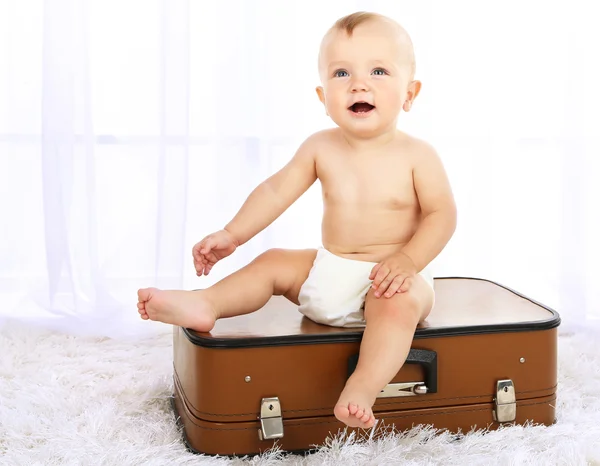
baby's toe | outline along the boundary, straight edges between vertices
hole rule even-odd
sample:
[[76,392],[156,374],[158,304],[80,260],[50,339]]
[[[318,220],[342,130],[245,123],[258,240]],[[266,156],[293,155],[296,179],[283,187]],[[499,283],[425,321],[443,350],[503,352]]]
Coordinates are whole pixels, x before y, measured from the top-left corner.
[[355,414],[354,414],[356,418],[360,420],[361,419],[363,418],[365,414],[366,414],[364,409],[360,407],[358,407],[358,408]]
[[365,413],[359,418],[363,423],[367,423],[370,419],[372,415],[371,414],[370,412],[365,411]]
[[337,405],[334,409],[334,413],[337,419],[343,422],[347,422],[347,421],[350,416],[349,410],[347,405],[345,405],[339,404],[341,405]]
[[138,301],[144,303],[148,301],[152,298],[153,294],[158,289],[154,288],[147,288],[143,289],[139,289],[138,292]]
[[348,405],[348,410],[350,414],[355,415],[356,415],[357,412],[359,408],[357,405],[350,403]]

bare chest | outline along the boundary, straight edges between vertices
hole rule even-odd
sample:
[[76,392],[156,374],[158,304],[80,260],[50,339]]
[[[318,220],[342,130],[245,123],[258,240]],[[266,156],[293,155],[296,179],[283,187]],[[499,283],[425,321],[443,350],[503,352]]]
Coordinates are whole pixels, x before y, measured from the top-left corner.
[[331,205],[363,206],[370,208],[382,208],[394,210],[409,208],[415,205],[416,199],[412,174],[412,164],[408,158],[390,154],[384,154],[374,157],[354,157],[341,153],[333,153],[320,158],[317,169],[322,186],[324,201]]

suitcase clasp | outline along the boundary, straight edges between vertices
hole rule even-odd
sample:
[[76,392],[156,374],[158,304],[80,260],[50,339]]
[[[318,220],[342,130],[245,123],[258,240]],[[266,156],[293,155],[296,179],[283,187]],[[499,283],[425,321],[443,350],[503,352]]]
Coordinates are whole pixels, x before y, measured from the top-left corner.
[[515,389],[512,380],[508,379],[506,380],[501,380],[497,381],[496,397],[494,398],[495,408],[493,411],[493,420],[501,423],[514,421],[516,418],[516,402]]
[[258,431],[259,440],[265,440],[283,438],[284,434],[281,407],[278,397],[270,397],[268,398],[262,398],[260,409],[260,417],[261,427]]

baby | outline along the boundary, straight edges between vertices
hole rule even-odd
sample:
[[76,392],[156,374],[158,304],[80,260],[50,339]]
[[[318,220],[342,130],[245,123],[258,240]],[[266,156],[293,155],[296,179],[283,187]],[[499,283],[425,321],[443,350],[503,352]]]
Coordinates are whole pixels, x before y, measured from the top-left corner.
[[318,61],[321,84],[315,91],[337,127],[314,134],[304,141],[288,164],[259,185],[249,196],[237,214],[225,228],[209,235],[192,248],[197,276],[207,275],[215,265],[272,223],[318,179],[321,183],[324,208],[322,223],[322,247],[317,250],[268,250],[245,267],[202,291],[164,291],[152,288],[138,290],[138,309],[142,319],[156,320],[204,332],[211,331],[217,319],[250,313],[259,309],[274,295],[282,295],[299,306],[300,312],[317,323],[350,327],[365,326],[358,364],[345,386],[334,409],[335,416],[347,426],[369,428],[375,424],[372,407],[380,390],[397,374],[408,354],[416,327],[429,314],[434,302],[433,280],[426,267],[443,250],[456,228],[456,208],[447,176],[438,155],[430,145],[396,129],[400,111],[410,111],[422,85],[414,79],[415,65],[412,43],[406,31],[394,21],[377,14],[359,12],[338,20],[323,38]]

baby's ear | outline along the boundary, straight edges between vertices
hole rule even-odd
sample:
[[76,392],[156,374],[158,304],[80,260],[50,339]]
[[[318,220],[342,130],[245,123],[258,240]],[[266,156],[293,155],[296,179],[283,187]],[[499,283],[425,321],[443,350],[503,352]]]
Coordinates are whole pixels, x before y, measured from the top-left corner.
[[329,116],[325,103],[325,99],[324,90],[322,86],[318,86],[316,89],[316,92],[321,103],[325,106],[326,114],[327,115]]
[[409,112],[413,104],[421,89],[421,81],[412,81],[408,86],[407,92],[406,99],[403,105],[404,111]]
[[318,86],[317,88],[316,86],[316,92],[321,103],[325,104],[325,101],[324,90],[322,86]]

